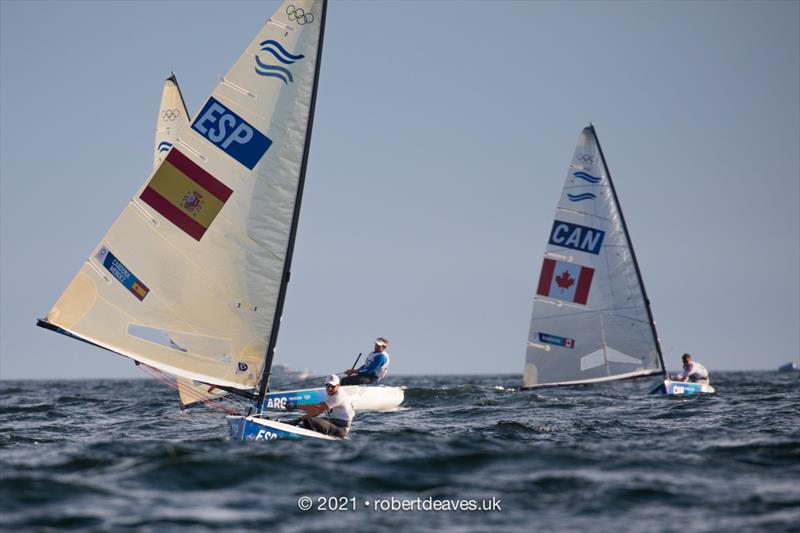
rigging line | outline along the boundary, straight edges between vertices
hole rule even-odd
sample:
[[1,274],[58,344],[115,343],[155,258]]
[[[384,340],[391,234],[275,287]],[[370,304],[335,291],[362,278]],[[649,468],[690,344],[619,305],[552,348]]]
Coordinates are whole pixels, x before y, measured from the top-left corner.
[[[211,399],[196,391],[186,388],[184,390],[184,395],[194,401],[191,403],[202,403],[209,407],[219,410],[231,415],[236,413],[234,411],[230,410],[220,403],[221,399]],[[176,391],[180,392],[180,387],[170,379],[164,376],[160,381],[175,389]]]
[[[139,364],[137,365],[141,370],[160,382],[178,391],[180,391],[179,385],[161,371],[145,364]],[[196,391],[186,389],[185,391],[186,395],[194,400],[201,402],[210,407],[224,412],[230,415],[236,414],[236,412],[218,403],[209,399]]]

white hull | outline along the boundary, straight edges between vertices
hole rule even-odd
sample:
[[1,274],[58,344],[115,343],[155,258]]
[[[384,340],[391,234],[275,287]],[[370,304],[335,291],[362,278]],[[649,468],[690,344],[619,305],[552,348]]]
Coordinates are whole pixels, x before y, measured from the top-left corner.
[[[349,396],[356,411],[390,411],[398,408],[404,400],[404,393],[401,388],[381,385],[351,385],[341,387]],[[312,389],[305,389],[270,392],[265,398],[264,405],[265,409],[284,410],[287,403],[298,405],[316,404],[324,401],[327,396],[324,388],[316,388]]]
[[664,382],[651,392],[671,395],[711,394],[715,393],[714,387],[709,384],[664,380]]
[[360,386],[354,385],[343,387],[350,397],[352,401],[353,407],[356,411],[390,411],[398,408],[404,400],[404,393],[402,389],[398,387],[390,387],[381,385],[371,386]]

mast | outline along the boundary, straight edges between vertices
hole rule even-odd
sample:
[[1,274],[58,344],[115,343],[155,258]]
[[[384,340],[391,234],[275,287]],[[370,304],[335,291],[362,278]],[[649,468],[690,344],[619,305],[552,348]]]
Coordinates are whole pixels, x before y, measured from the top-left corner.
[[660,344],[654,321],[649,298],[648,298],[636,255],[621,206],[613,182],[600,142],[593,124],[590,123],[589,127],[596,142],[608,181],[617,209],[619,213],[622,226],[628,246],[630,250],[637,277],[642,293],[656,348],[662,368],[662,374],[666,376],[666,369]]
[[259,412],[268,388],[271,371],[284,304],[286,292],[290,276],[292,259],[298,225],[308,159],[313,123],[323,45],[327,5],[327,0],[323,0],[317,53],[309,116],[296,198],[287,248],[287,254],[285,262],[274,316],[263,370],[256,402]]

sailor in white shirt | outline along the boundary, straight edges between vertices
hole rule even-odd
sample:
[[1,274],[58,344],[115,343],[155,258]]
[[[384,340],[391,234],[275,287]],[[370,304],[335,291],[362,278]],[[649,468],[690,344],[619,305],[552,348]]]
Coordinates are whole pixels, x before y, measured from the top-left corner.
[[683,368],[683,372],[673,377],[674,380],[679,381],[687,381],[695,383],[708,384],[710,383],[708,370],[701,364],[697,362],[693,362],[690,354],[686,353],[682,356]]
[[296,425],[324,434],[343,438],[347,435],[355,413],[349,396],[340,386],[340,381],[338,375],[332,374],[325,380],[325,387],[328,396],[325,401],[318,404],[302,405],[295,406],[307,414],[295,422]]

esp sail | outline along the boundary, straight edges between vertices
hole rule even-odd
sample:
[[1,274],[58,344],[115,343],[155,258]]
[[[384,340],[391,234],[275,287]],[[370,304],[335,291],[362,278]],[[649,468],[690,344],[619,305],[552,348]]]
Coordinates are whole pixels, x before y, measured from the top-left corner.
[[325,6],[323,0],[291,0],[283,3],[258,33],[206,101],[189,126],[181,130],[163,160],[141,186],[39,325],[109,350],[178,377],[241,391],[266,388],[286,287],[306,165],[320,57]]
[[164,82],[157,121],[154,154],[154,172],[164,159],[169,151],[173,147],[178,136],[189,124],[190,117],[174,72]]
[[534,300],[524,371],[524,388],[598,382],[664,373],[663,358],[652,315],[632,245],[615,190],[594,127],[590,125],[581,132],[567,175],[544,254]]

